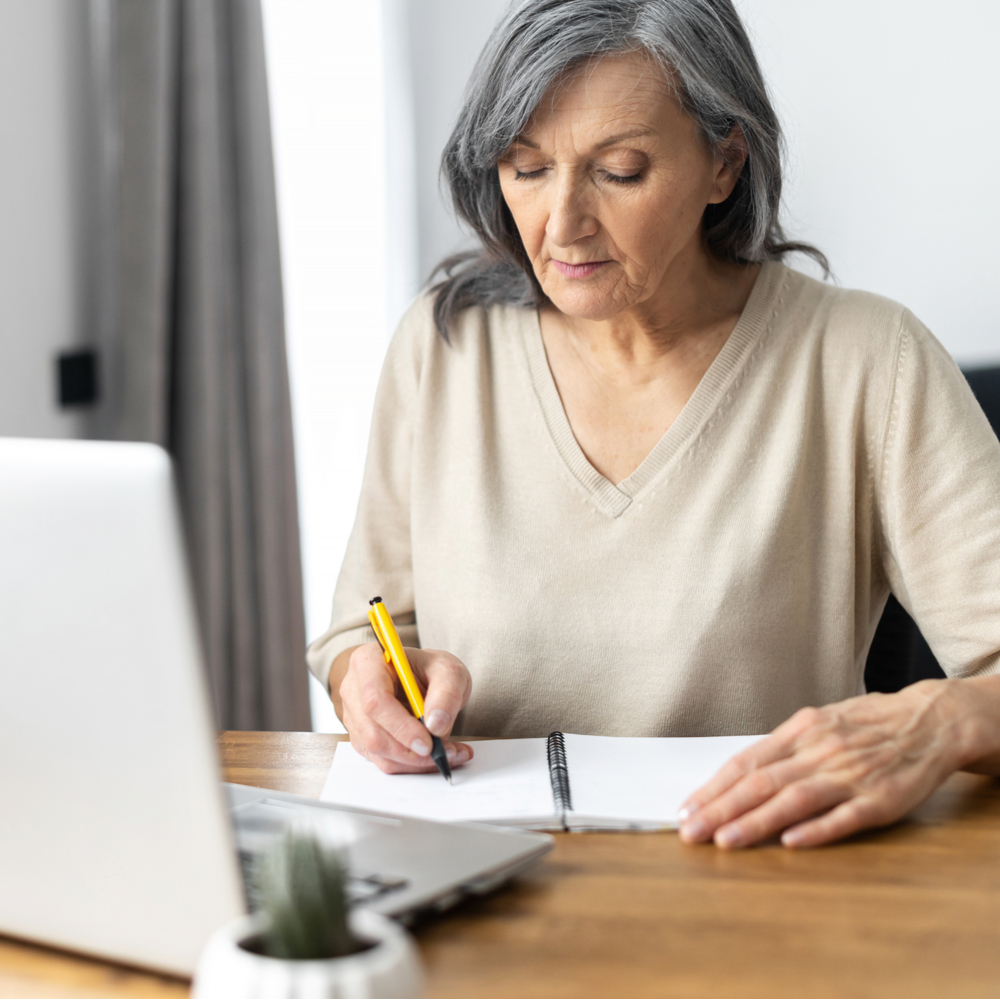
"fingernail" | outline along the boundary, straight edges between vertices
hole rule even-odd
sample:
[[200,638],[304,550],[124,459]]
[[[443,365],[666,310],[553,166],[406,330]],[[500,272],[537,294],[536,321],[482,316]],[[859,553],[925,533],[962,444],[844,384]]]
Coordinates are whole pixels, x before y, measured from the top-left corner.
[[456,764],[460,764],[466,762],[469,758],[467,749],[461,748],[453,751],[449,751],[448,756],[449,762]]
[[793,847],[801,845],[804,839],[802,832],[792,830],[784,833],[781,838],[781,841],[784,846]]
[[431,751],[431,747],[418,738],[411,743],[410,748],[415,754],[422,756],[428,756]]
[[438,709],[434,709],[426,716],[425,723],[430,732],[439,736],[446,732],[450,723],[450,716],[442,710]]
[[738,846],[742,843],[743,838],[740,829],[733,827],[724,827],[716,832],[714,840],[717,846],[726,848]]
[[695,811],[695,807],[685,804],[678,809],[678,819],[682,822],[686,821]]
[[689,841],[697,841],[705,838],[708,833],[707,825],[701,820],[696,818],[689,821],[682,826],[680,831],[683,838]]

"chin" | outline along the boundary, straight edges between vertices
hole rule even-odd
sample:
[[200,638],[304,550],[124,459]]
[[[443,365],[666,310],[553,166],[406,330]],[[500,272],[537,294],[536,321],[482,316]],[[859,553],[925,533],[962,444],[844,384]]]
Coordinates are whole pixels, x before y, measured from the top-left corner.
[[546,290],[546,294],[552,304],[564,315],[575,318],[594,321],[607,320],[617,314],[621,309],[607,294],[599,294],[595,291],[557,289],[551,293]]

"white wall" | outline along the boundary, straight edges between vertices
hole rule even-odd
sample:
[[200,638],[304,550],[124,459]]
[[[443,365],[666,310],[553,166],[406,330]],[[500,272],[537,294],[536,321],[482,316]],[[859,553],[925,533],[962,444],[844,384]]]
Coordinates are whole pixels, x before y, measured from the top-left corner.
[[875,291],[903,302],[932,329],[961,364],[1000,364],[1000,320],[992,303],[1000,265],[1000,200],[994,196],[992,170],[1000,160],[1000,131],[996,127],[996,42],[1000,35],[1000,4],[993,0],[835,0],[737,0],[755,42],[788,135],[790,154],[787,194],[789,229],[825,250],[842,285]]
[[438,179],[441,154],[459,109],[463,90],[478,56],[494,24],[505,6],[505,0],[389,0],[394,7],[405,9],[408,14],[409,56],[412,75],[412,101],[416,147],[417,222],[419,235],[418,268],[420,283],[426,282],[433,268],[447,255],[470,244],[441,196]]
[[85,416],[80,410],[61,411],[56,402],[55,357],[59,351],[93,339],[89,247],[92,172],[85,86],[88,55],[88,4],[55,0],[1,0],[0,5],[0,119],[3,123],[3,154],[0,158],[0,303],[0,436],[75,437],[85,433]]

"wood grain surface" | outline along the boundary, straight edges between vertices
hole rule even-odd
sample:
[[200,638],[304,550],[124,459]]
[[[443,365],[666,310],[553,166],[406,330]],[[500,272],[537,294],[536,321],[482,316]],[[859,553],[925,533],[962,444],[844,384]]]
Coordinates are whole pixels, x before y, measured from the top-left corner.
[[[428,997],[614,997],[621,996],[864,997],[994,997],[1000,994],[1000,784],[985,778],[956,774],[904,823],[828,848],[794,853],[775,845],[734,853],[681,845],[675,833],[559,834],[554,852],[518,882],[484,899],[469,902],[416,930],[427,971]],[[185,996],[184,983],[0,938],[0,997]],[[318,796],[340,737],[319,734],[223,733],[219,745],[226,780]]]

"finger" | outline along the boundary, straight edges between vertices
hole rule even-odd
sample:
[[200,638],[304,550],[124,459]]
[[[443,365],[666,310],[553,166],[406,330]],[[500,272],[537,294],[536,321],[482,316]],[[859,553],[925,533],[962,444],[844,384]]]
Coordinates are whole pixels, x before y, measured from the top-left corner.
[[[371,759],[376,755],[409,765],[428,763],[429,743],[427,733],[397,701],[395,695],[394,677],[388,677],[383,668],[384,660],[380,662],[374,656],[360,657],[356,652],[341,688],[341,694],[344,710],[343,721],[356,746]],[[378,715],[380,708],[402,718],[402,722],[416,728],[416,733],[401,733],[410,736],[409,747],[386,730],[372,714]],[[414,739],[420,739],[417,749],[425,749],[427,753],[415,752],[412,746]]]
[[432,740],[425,726],[405,707],[394,697],[367,686],[362,693],[362,703],[367,716],[397,742],[414,755],[428,759],[432,748]]
[[417,754],[402,744],[370,719],[364,718],[360,720],[346,719],[351,737],[352,744],[370,760],[386,770],[382,763],[389,763],[399,766],[392,768],[392,772],[433,770],[435,765],[428,756]]
[[805,848],[823,845],[841,839],[868,827],[884,825],[893,820],[884,816],[873,801],[865,797],[857,797],[844,802],[823,815],[791,827],[782,834],[781,841],[784,846],[794,848]]
[[719,828],[714,835],[715,845],[725,848],[746,847],[770,838],[791,826],[840,804],[852,795],[850,789],[845,783],[827,775],[818,775],[788,785],[758,808]]
[[[344,690],[344,723],[357,749],[374,762],[388,760],[405,766],[406,770],[414,771],[433,770],[435,765],[428,755],[415,752],[412,747],[407,747],[393,734],[389,732],[365,711],[355,711],[355,706],[363,701],[351,691]],[[450,762],[455,766],[460,766],[472,759],[473,751],[469,745],[445,742],[444,746]],[[405,720],[407,724],[416,726],[423,739],[429,743],[429,735],[423,725],[406,712]],[[371,708],[370,701],[366,708]]]
[[437,651],[423,650],[418,652],[417,657],[426,687],[424,718],[429,732],[442,737],[449,735],[458,714],[466,704],[471,690],[471,677],[466,667],[454,657]]
[[719,828],[759,807],[778,794],[786,787],[807,777],[815,772],[814,754],[805,753],[786,758],[746,774],[733,785],[717,797],[691,813],[681,822],[680,833],[683,840],[690,843],[702,842],[711,839]]
[[393,668],[386,663],[380,647],[375,643],[369,643],[355,649],[340,688],[340,694],[346,710],[351,707],[358,715],[365,715],[361,702],[361,693],[366,685],[371,685],[387,694],[394,695],[396,688],[396,677]]
[[410,755],[428,757],[433,747],[426,729],[396,697],[395,675],[383,660],[370,656],[359,660],[352,683],[355,698],[345,697],[345,717],[349,701],[352,715],[371,720],[410,752],[405,758],[390,754],[395,759],[410,761]]
[[[368,758],[381,770],[389,774],[412,773],[436,773],[438,769],[434,762],[421,759],[421,763],[409,765],[400,763],[390,758],[372,755]],[[470,758],[472,752],[466,747],[459,745],[448,744],[447,756],[450,768],[454,770],[466,764]]]
[[[775,739],[776,734],[771,734],[733,757],[710,780],[686,799],[678,814],[682,822],[740,785],[749,777],[763,774],[769,765],[788,758],[791,748],[784,739]],[[767,788],[770,778],[757,778],[748,789],[760,784]]]
[[735,785],[743,777],[770,764],[790,756],[804,731],[817,723],[819,714],[816,709],[806,708],[797,712],[768,735],[734,756],[706,783],[689,796],[682,805],[678,814],[682,821]]
[[[386,773],[411,773],[432,772],[436,770],[436,764],[428,757],[412,753],[371,720],[363,719],[355,723],[350,730],[351,742],[355,749]],[[445,743],[445,747],[449,762],[452,766],[459,767],[472,758],[472,749],[466,744]]]

